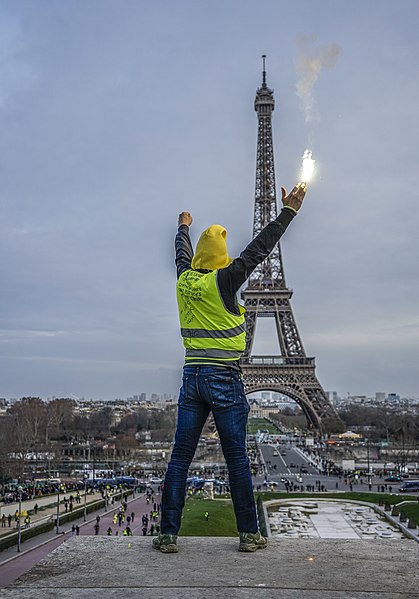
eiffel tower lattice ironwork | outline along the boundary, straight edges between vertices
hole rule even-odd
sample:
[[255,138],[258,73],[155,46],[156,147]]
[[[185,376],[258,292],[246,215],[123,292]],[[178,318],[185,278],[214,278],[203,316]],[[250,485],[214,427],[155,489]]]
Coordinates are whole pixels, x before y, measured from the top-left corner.
[[[246,393],[264,390],[275,391],[286,395],[296,401],[302,409],[311,427],[322,430],[322,419],[327,418],[339,419],[315,374],[315,357],[307,357],[296,325],[290,302],[293,292],[286,284],[280,244],[278,243],[268,258],[255,269],[241,295],[244,301],[247,335],[246,349],[241,362]],[[272,90],[268,88],[266,81],[265,56],[263,56],[263,74],[262,85],[256,92],[255,107],[258,117],[258,129],[254,220],[253,233],[254,237],[272,220],[277,217],[277,210],[272,125],[272,114],[275,104]],[[280,348],[280,355],[256,356],[252,353],[257,317],[274,317]]]

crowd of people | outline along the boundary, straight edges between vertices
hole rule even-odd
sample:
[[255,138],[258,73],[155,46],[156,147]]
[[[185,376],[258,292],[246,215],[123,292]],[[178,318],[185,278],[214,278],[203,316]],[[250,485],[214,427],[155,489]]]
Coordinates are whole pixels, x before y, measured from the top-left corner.
[[[129,508],[126,496],[118,509],[112,513],[112,524],[106,530],[106,536],[133,536],[133,524],[136,523],[136,515],[134,511],[129,511]],[[146,505],[150,505],[152,509],[148,512],[142,515],[141,520],[141,530],[143,536],[154,536],[159,534],[160,530],[160,521],[161,503],[156,500],[155,492],[153,488],[147,486],[146,493]],[[101,528],[101,516],[97,515],[93,526],[94,534],[99,536]],[[77,529],[73,527],[73,533],[78,535]]]
[[[60,499],[60,503],[64,508],[65,513],[72,512],[75,506],[79,506],[83,500],[79,489],[72,483],[64,482],[60,483],[43,487],[43,492],[47,495],[46,491],[54,490],[52,495],[56,496],[59,492]],[[112,488],[105,486],[100,489],[102,499],[107,499],[112,506],[118,497],[123,493],[123,497],[126,503],[128,495],[126,486],[120,484],[117,488]],[[20,525],[24,528],[29,528],[31,524],[31,516],[36,516],[40,508],[37,502],[29,509],[23,508],[20,514]],[[13,514],[9,512],[9,514],[3,513],[0,518],[1,528],[12,528],[13,522],[17,529],[19,525],[19,511],[17,508]],[[42,495],[34,495],[31,488],[27,487],[25,494],[22,490],[22,496],[17,495],[16,503],[20,499],[21,502],[33,500],[36,497],[42,497]],[[95,489],[86,489],[87,494],[94,494]],[[5,505],[11,504],[9,500]]]
[[55,494],[59,491],[65,493],[77,492],[84,486],[80,481],[68,481],[64,482],[58,481],[39,481],[27,482],[21,485],[14,484],[6,484],[3,488],[3,494],[0,498],[0,500],[7,504],[18,502],[19,498],[23,501],[31,500],[42,497]]
[[[19,512],[17,509],[13,516],[9,513],[7,517],[4,513],[1,517],[1,528],[11,528],[12,522],[13,520],[18,526],[19,516]],[[23,518],[23,525],[25,528],[29,528],[31,524],[31,518],[29,514],[25,513],[25,515]]]

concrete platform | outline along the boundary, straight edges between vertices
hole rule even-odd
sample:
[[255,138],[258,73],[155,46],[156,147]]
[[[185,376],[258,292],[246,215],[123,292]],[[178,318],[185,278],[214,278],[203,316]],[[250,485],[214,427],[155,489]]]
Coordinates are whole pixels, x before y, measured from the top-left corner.
[[58,548],[9,587],[0,591],[0,599],[105,599],[116,598],[173,599],[177,597],[192,599],[210,599],[226,597],[230,599],[419,599],[419,545],[413,541],[292,539],[288,540],[270,539],[268,548],[249,554],[237,552],[238,540],[233,538],[181,538],[179,542],[180,553],[164,555],[152,549],[150,537],[75,537]]

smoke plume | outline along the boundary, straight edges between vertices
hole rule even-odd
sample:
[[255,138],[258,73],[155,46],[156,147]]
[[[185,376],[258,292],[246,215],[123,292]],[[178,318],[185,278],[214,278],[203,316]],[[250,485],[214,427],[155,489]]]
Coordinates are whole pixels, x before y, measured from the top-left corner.
[[315,109],[315,101],[312,95],[313,88],[323,68],[333,68],[339,56],[342,52],[342,48],[336,43],[326,46],[316,46],[310,45],[312,38],[304,38],[298,43],[299,47],[299,54],[297,58],[297,69],[301,75],[296,85],[296,93],[300,100],[300,104],[304,114],[306,124],[319,120],[318,114]]

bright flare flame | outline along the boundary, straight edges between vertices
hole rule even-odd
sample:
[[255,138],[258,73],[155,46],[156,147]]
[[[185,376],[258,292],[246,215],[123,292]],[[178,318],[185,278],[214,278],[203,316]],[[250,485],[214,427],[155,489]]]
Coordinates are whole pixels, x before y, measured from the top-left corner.
[[303,155],[302,162],[302,166],[301,170],[302,172],[301,181],[306,184],[311,178],[313,174],[314,170],[315,161],[312,157],[312,150],[306,149]]

